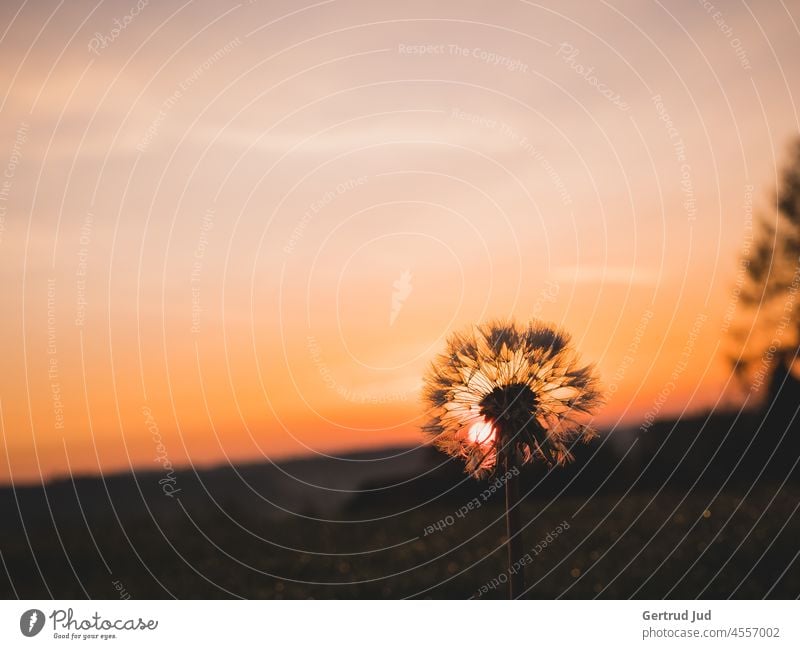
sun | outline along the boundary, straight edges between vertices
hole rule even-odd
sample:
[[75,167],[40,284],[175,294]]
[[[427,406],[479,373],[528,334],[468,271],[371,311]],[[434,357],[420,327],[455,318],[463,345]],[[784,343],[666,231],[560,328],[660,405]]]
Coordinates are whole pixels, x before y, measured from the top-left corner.
[[494,441],[496,434],[495,430],[491,423],[481,419],[473,424],[469,429],[467,433],[467,439],[472,443],[480,445],[491,445]]

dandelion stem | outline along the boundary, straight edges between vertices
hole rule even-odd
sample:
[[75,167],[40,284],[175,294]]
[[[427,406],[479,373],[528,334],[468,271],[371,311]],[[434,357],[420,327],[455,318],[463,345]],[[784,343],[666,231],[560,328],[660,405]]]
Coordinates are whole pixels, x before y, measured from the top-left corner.
[[506,478],[505,491],[507,536],[509,584],[509,599],[516,599],[522,596],[525,588],[523,556],[523,548],[521,528],[521,519],[519,503],[519,491],[518,476],[513,473],[513,459],[510,452],[504,452],[502,465]]
[[524,564],[532,558],[523,549],[519,487],[519,468],[540,458],[548,466],[567,464],[571,459],[569,444],[574,441],[591,439],[594,435],[584,420],[603,402],[596,374],[592,365],[582,366],[568,333],[533,319],[527,326],[521,326],[512,322],[490,322],[450,336],[444,353],[437,358],[425,378],[425,400],[431,408],[431,417],[423,427],[442,451],[465,460],[467,473],[478,479],[504,472],[498,479],[505,483],[509,597],[520,598],[525,594]]

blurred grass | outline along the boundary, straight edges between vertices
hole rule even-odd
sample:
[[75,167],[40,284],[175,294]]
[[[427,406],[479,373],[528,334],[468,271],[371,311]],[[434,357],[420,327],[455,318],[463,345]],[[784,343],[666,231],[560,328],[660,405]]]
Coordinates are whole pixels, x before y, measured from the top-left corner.
[[[92,536],[81,519],[58,520],[58,535],[51,525],[27,528],[31,546],[19,529],[7,526],[0,530],[0,552],[9,576],[0,578],[2,597],[117,598],[116,579],[133,598],[179,597],[324,598],[468,598],[504,571],[502,494],[462,518],[454,516],[460,505],[442,503],[403,513],[373,509],[350,512],[348,521],[322,522],[296,517],[275,521],[227,503],[224,511],[209,507],[187,513],[176,503],[172,513],[124,519],[122,526],[109,515],[90,522]],[[658,598],[797,597],[800,591],[798,515],[800,488],[758,486],[745,498],[743,493],[693,492],[687,495],[638,493],[524,503],[524,546],[531,550],[565,520],[570,525],[534,558],[526,570],[530,598]],[[452,515],[453,524],[424,537],[425,528]],[[503,586],[482,596],[486,598],[505,597]]]

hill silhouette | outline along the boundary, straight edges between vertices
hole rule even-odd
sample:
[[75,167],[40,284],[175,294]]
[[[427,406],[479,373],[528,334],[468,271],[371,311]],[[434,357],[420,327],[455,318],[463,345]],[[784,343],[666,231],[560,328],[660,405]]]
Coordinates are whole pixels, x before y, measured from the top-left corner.
[[[275,597],[470,597],[503,571],[502,489],[482,498],[488,484],[465,476],[463,466],[428,447],[387,449],[335,459],[320,457],[293,460],[279,465],[251,464],[176,473],[177,495],[167,497],[158,482],[161,474],[149,472],[58,480],[45,485],[0,489],[0,550],[6,574],[0,577],[2,597],[117,598],[120,585],[132,598]],[[538,548],[564,520],[570,527],[545,547],[528,568],[529,597],[797,597],[800,579],[795,530],[798,525],[800,436],[797,422],[798,382],[789,376],[758,411],[718,413],[658,421],[645,430],[625,431],[623,444],[607,433],[593,443],[575,448],[576,462],[556,471],[537,466],[525,471],[522,487],[525,544]],[[484,597],[503,596],[500,591],[479,593]],[[466,513],[466,503],[480,501]]]

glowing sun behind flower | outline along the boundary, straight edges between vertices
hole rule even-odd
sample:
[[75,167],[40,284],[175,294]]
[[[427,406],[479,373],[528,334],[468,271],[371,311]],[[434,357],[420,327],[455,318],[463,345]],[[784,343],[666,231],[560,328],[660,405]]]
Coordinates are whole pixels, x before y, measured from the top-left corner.
[[496,433],[492,424],[483,420],[481,420],[474,423],[469,429],[467,433],[467,436],[470,443],[481,445],[493,445]]
[[582,365],[567,333],[535,320],[523,327],[510,323],[488,323],[448,337],[445,351],[434,362],[425,378],[424,397],[430,408],[430,418],[424,428],[436,446],[450,455],[464,459],[466,471],[477,478],[504,471],[499,477],[505,482],[510,577],[509,592],[512,598],[521,596],[525,590],[521,571],[511,571],[522,555],[517,482],[519,467],[538,458],[551,466],[563,464],[571,459],[570,444],[591,439],[595,435],[587,421],[603,400],[593,366]]

